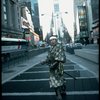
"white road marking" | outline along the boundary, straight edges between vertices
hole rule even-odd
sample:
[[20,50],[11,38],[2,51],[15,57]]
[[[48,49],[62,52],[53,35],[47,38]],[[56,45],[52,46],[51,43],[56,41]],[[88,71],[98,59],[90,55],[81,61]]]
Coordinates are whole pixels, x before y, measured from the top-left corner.
[[[9,80],[9,82],[22,82],[35,81],[37,82],[40,81],[38,82],[43,81],[49,81],[49,78],[44,78],[46,79],[29,79],[17,80]],[[84,79],[88,79],[88,77],[76,77],[76,79]],[[74,78],[72,78],[68,77],[70,78],[65,78],[65,80],[72,80]],[[95,77],[89,77],[89,79],[92,78],[97,78]],[[76,81],[77,81],[78,80],[76,80]]]
[[[36,95],[38,96],[43,95],[41,96],[51,95],[55,95],[55,92],[32,92],[24,93],[20,92],[22,93],[2,93],[2,96],[35,96],[33,95],[37,96]],[[99,91],[72,91],[70,92],[66,92],[67,95],[87,95],[87,94],[91,95],[95,94],[99,94]]]
[[[48,73],[50,71],[32,71],[30,72],[23,72],[28,74],[29,73],[38,73],[36,74],[41,73]],[[69,69],[67,70],[63,70],[68,72],[69,70],[69,72],[72,71],[87,71],[84,69],[75,69],[71,70],[73,69]]]

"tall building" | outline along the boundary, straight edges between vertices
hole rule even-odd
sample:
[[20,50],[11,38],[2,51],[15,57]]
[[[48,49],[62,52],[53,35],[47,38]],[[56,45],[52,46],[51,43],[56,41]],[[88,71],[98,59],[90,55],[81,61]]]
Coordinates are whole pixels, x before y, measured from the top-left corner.
[[43,41],[43,36],[41,27],[40,26],[39,12],[38,0],[31,0],[32,12],[32,18],[34,25],[34,30],[39,36],[41,41],[42,39]]
[[99,0],[91,0],[91,4],[92,12],[92,19],[93,17],[92,25],[93,39],[93,43],[99,43]]
[[53,35],[58,35],[56,36],[60,37],[60,34],[58,34],[58,26],[59,28],[58,23],[60,19],[59,16],[60,18],[59,13],[60,13],[59,4],[59,0],[53,0],[53,14],[52,18],[53,16],[54,26],[55,27],[54,30]]
[[[69,40],[72,40],[70,39],[70,36],[66,27],[65,27],[65,24],[63,23],[62,13],[67,13],[67,12],[61,12],[61,8],[60,9],[61,5],[60,5],[60,0],[53,0],[53,13],[52,13],[51,27],[52,27],[51,31],[53,33],[53,35],[57,35],[58,38],[58,42],[60,42],[60,43],[69,43]],[[53,31],[53,32],[52,31]]]
[[1,5],[1,10],[2,8],[1,13],[2,17],[1,24],[2,28],[1,31],[2,31],[1,35],[4,37],[20,38],[24,37],[23,36],[23,34],[21,28],[21,18],[19,6],[18,0],[2,0]]
[[89,38],[88,25],[87,11],[86,4],[86,0],[74,0],[74,8],[75,22],[75,27],[74,25],[75,29],[75,34],[74,32],[75,36],[75,42],[81,42],[82,44],[87,43],[88,45],[89,41]]
[[93,20],[92,11],[91,0],[87,0],[86,4],[87,12],[88,24],[88,28],[89,32],[92,31],[92,24]]
[[[21,16],[23,17],[22,20],[24,17],[24,21],[21,23],[26,23],[26,24],[22,25],[27,27],[25,28],[26,27],[22,28],[24,29],[25,37],[29,42],[30,40],[30,43],[32,47],[36,46],[39,40],[39,36],[36,32],[35,34],[34,25],[34,23],[32,19],[33,9],[32,11],[31,4],[31,0],[20,0],[21,10],[22,14],[21,12]],[[25,20],[26,18],[26,22]]]
[[87,21],[86,20],[87,25],[86,23],[87,27],[87,39],[85,38],[87,40],[88,39],[87,43],[98,43],[99,37],[99,0],[74,0],[74,8],[75,22],[75,30],[76,28],[75,35],[77,32],[77,34],[75,38],[76,42],[77,40],[80,41],[80,34],[81,36],[80,31],[80,19],[78,11],[81,9],[78,9],[78,6],[83,7],[84,5],[85,9],[87,19],[86,17]]
[[22,7],[26,6],[29,10],[32,17],[31,3],[31,1],[29,0],[19,0],[20,5],[21,7],[24,6]]

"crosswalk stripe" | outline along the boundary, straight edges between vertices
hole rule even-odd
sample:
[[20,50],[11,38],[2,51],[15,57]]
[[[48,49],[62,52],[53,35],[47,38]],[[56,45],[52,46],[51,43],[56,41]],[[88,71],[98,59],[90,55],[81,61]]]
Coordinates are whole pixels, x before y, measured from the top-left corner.
[[[49,81],[49,78],[44,78],[46,79],[24,79],[20,80],[22,79],[18,80],[9,80],[9,82],[19,82],[32,81]],[[78,79],[88,79],[88,77],[75,77]],[[70,80],[74,78],[72,78],[65,78],[65,80]],[[97,78],[95,77],[89,77],[89,79],[92,78]],[[77,81],[77,80],[76,79],[76,81]]]
[[[40,96],[40,95],[44,96],[49,95],[55,95],[55,92],[32,92],[24,93],[20,92],[22,93],[2,93],[2,96],[28,96],[32,95],[35,96],[33,95],[37,96],[36,95]],[[67,95],[88,95],[99,94],[99,91],[69,91],[71,92],[66,92]]]
[[[23,72],[26,73],[46,73],[50,71],[31,71],[29,72]],[[68,72],[73,71],[87,71],[84,69],[85,70],[81,69],[69,70],[71,69],[67,70],[63,70]]]

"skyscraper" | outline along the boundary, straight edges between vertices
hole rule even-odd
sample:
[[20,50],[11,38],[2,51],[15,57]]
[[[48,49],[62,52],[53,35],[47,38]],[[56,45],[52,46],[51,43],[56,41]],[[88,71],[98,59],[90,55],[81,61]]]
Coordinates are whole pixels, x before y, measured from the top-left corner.
[[34,25],[34,30],[39,36],[41,41],[42,40],[43,40],[42,30],[40,26],[39,12],[38,0],[31,0],[31,5],[32,3],[31,7],[32,5],[32,18]]

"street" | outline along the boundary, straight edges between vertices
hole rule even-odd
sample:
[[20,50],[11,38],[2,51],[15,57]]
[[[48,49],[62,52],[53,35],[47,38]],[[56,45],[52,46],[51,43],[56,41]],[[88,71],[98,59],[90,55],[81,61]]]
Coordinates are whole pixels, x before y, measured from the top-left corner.
[[[100,42],[99,33],[99,10],[98,6],[99,4],[99,0],[1,0],[1,30],[1,72],[2,100],[63,100],[99,100],[99,40]],[[66,91],[63,83],[62,74],[63,66],[61,62],[64,62],[64,79],[66,87]],[[49,67],[57,69],[55,70],[50,70]],[[51,88],[50,89],[51,85],[54,85],[55,89]],[[41,62],[50,64],[50,66]],[[48,84],[50,80],[52,84]],[[66,95],[63,95],[64,91]],[[65,63],[65,58],[67,60]],[[49,73],[49,69],[51,73]]]
[[[49,69],[47,65],[42,65],[38,63],[34,66],[28,69],[22,73],[13,78],[6,82],[2,85],[2,92],[3,100],[38,100],[42,100],[46,99],[51,100],[56,100],[56,98],[55,93],[53,89],[50,89],[49,84]],[[64,76],[66,80],[66,85],[67,89],[66,90],[67,96],[62,99],[64,100],[98,100],[99,98],[99,84],[97,78],[92,72],[87,69],[82,67],[81,65],[71,61],[70,59],[67,59],[67,61],[64,65],[64,71],[68,74],[64,74]],[[75,81],[71,76],[68,75],[71,75],[77,78]],[[68,53],[66,59],[69,56],[71,57],[70,54],[68,56]]]

